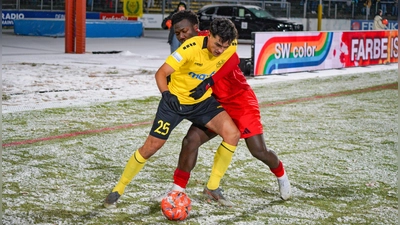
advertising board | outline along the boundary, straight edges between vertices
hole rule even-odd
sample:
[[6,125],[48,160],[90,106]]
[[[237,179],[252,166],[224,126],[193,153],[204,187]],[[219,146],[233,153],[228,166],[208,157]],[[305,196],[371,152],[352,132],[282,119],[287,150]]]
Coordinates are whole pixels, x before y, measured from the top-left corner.
[[254,58],[253,71],[255,76],[260,75],[276,74],[307,71],[363,66],[398,62],[398,30],[387,30],[385,31],[374,31],[316,32],[260,32],[254,33]]

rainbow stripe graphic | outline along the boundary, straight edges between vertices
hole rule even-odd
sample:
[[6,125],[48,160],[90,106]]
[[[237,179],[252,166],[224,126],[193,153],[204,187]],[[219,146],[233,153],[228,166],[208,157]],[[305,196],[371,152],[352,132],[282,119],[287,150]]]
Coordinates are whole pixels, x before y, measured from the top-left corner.
[[284,36],[269,38],[264,44],[259,53],[259,56],[256,63],[254,74],[259,75],[270,74],[275,70],[314,66],[320,65],[325,60],[329,53],[332,44],[333,36],[333,32],[319,32],[318,35]]

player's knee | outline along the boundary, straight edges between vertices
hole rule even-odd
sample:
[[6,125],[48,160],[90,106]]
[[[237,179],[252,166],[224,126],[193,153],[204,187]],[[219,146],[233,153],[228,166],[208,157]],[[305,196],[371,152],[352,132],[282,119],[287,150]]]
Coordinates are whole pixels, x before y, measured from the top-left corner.
[[233,138],[238,140],[238,142],[241,136],[241,134],[239,130],[236,126],[235,124],[234,128],[236,129],[231,129],[232,134],[231,134]]
[[146,140],[143,146],[139,148],[141,155],[146,159],[150,158],[153,154],[154,154],[163,146],[166,141],[161,139],[155,138],[151,136],[149,136]]
[[182,149],[196,149],[200,147],[202,143],[201,144],[201,139],[196,135],[194,135],[189,132],[183,139],[182,142]]
[[234,139],[238,141],[237,142],[239,141],[241,134],[239,130],[237,130],[233,132],[235,133],[233,134],[232,134]]
[[240,134],[239,130],[235,129],[227,129],[227,130],[224,134],[223,138],[226,143],[236,146],[238,143],[240,138]]

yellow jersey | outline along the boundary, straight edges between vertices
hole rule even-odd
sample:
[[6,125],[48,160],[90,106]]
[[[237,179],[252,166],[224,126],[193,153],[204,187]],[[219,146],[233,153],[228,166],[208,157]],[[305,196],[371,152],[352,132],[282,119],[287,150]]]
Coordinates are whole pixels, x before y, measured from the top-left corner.
[[200,36],[190,38],[186,41],[173,53],[164,61],[176,71],[171,74],[171,81],[168,85],[170,92],[178,97],[181,104],[186,105],[192,105],[201,102],[210,97],[212,93],[212,89],[210,87],[200,99],[196,100],[189,96],[191,90],[199,85],[203,80],[208,78],[215,74],[230,57],[236,52],[237,46],[237,40],[234,40],[231,45],[218,57],[213,56],[207,49],[207,43],[208,37]]

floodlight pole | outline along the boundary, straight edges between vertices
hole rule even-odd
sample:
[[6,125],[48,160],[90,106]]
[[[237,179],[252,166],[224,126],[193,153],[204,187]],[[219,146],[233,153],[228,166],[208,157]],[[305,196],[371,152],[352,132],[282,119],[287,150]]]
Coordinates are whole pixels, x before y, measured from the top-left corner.
[[319,0],[318,11],[318,28],[317,26],[318,31],[321,31],[322,17],[322,0]]

